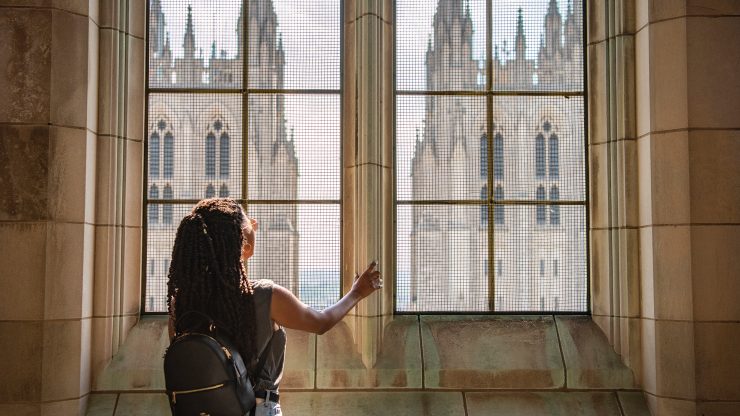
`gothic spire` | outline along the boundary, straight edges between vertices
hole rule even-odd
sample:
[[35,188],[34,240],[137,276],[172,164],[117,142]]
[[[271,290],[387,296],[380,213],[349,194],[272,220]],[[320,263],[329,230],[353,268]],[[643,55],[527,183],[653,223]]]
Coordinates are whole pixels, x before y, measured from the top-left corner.
[[183,44],[184,56],[191,59],[195,58],[195,41],[193,25],[192,14],[192,7],[189,3],[188,8],[188,12],[185,32]]
[[519,8],[517,18],[517,29],[515,41],[515,59],[524,59],[525,55],[526,47],[526,43],[523,25],[523,19],[522,10],[523,9]]
[[166,34],[165,29],[165,17],[162,9],[160,0],[153,0],[151,4],[150,15],[151,26],[150,27],[150,36],[151,40],[150,45],[152,52],[161,56],[165,45],[165,38]]

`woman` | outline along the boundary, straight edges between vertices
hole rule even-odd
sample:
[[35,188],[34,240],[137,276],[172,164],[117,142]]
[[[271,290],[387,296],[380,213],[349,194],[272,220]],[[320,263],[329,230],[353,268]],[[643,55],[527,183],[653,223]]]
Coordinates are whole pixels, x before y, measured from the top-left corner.
[[254,366],[261,351],[265,349],[272,336],[265,366],[257,377],[259,381],[255,388],[257,398],[257,415],[281,415],[278,391],[283,369],[286,339],[283,327],[323,334],[334,326],[360,301],[382,286],[382,280],[374,261],[360,277],[356,276],[352,289],[333,305],[322,311],[317,311],[304,304],[288,290],[268,280],[248,280],[244,263],[254,254],[256,221],[247,217],[239,204],[227,198],[214,198],[200,201],[189,214],[183,218],[177,230],[169,273],[168,289],[169,329],[171,339],[174,335],[174,322],[187,311],[194,310],[203,312],[226,327],[226,331],[234,335],[233,341],[246,361],[252,357],[250,365]]

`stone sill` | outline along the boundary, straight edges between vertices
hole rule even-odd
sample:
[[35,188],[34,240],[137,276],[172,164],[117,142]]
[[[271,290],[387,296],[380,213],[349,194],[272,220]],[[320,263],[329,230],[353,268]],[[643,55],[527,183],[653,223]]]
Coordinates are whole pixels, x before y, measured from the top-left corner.
[[[563,414],[572,414],[570,408],[593,409],[593,414],[610,414],[623,399],[637,402],[644,408],[644,400],[634,384],[632,375],[589,316],[530,315],[526,316],[438,315],[399,315],[385,328],[382,347],[375,367],[366,369],[354,344],[348,318],[322,336],[289,330],[285,372],[281,388],[285,398],[284,407],[316,414],[341,414],[341,409],[372,407],[374,403],[399,403],[410,410],[409,414],[438,414],[436,410],[427,412],[423,409],[448,409],[439,414],[456,414],[458,410],[480,408],[510,413],[505,410],[519,402],[537,407],[562,409]],[[149,401],[151,406],[167,408],[162,369],[162,356],[168,343],[166,316],[144,316],[131,331],[120,351],[94,382],[90,409],[107,408],[112,396],[119,406],[137,406]],[[105,411],[87,414],[114,414]]]
[[[563,316],[541,315],[515,316],[424,315],[416,316],[398,316],[384,329],[383,344],[375,368],[366,369],[354,345],[348,317],[323,336],[289,330],[285,372],[281,390],[338,389],[439,389],[462,390],[512,389],[541,390],[623,390],[636,388],[631,371],[623,364],[603,334],[588,316]],[[94,382],[93,391],[163,390],[162,357],[168,343],[166,316],[144,316],[131,331],[120,351]]]

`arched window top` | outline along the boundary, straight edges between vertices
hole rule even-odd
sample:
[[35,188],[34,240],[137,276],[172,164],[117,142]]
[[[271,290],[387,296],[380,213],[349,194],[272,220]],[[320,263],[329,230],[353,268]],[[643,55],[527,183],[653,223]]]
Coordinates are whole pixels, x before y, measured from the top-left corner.
[[[220,114],[216,114],[212,119],[208,126],[205,137],[205,175],[210,178],[216,177],[217,171],[220,178],[228,177],[230,160],[230,141],[228,125]],[[219,139],[217,144],[217,138]]]
[[166,132],[164,136],[163,151],[163,178],[172,178],[174,169],[174,138],[171,132]]
[[494,136],[493,145],[493,154],[494,158],[493,162],[494,172],[494,178],[497,180],[503,180],[504,176],[504,138],[501,132],[497,132]]
[[[148,216],[147,216],[149,224],[154,224],[158,223],[159,219],[159,204],[149,204],[147,208],[148,208]],[[159,188],[154,184],[150,186],[148,195],[149,199],[159,199]]]
[[486,178],[488,174],[488,144],[487,137],[486,133],[483,133],[480,138],[480,154],[479,158],[480,168],[480,178]]
[[[505,206],[498,204],[494,206],[494,223],[497,225],[503,225],[505,221]],[[504,199],[504,191],[502,185],[497,185],[494,190],[494,196],[493,194],[494,201],[500,201]]]
[[215,197],[215,189],[213,185],[212,184],[208,184],[205,191],[205,198],[211,198]]
[[[550,206],[550,225],[556,225],[560,224],[560,206],[556,204]],[[550,188],[550,192],[549,199],[552,201],[559,201],[559,190],[557,186],[553,186]]]
[[[480,219],[481,227],[485,227],[488,223],[488,205],[485,204],[480,206]],[[488,200],[488,190],[487,185],[482,185],[480,192],[480,196],[481,200]]]
[[545,138],[543,134],[539,132],[535,139],[535,172],[537,178],[544,178],[545,174],[545,169],[546,159]]
[[559,140],[557,135],[553,133],[549,138],[548,152],[549,154],[548,160],[549,170],[549,175],[550,179],[558,179],[559,175]]
[[230,160],[230,142],[228,133],[224,132],[220,135],[219,142],[219,175],[221,178],[225,178],[229,176]]
[[[172,127],[166,116],[161,115],[153,120],[156,121],[152,123],[150,129],[148,147],[148,174],[150,178],[158,179],[160,174],[160,168],[163,161],[164,167],[163,173],[165,177],[172,177],[172,164],[173,160],[172,149],[173,136]],[[164,137],[164,152],[161,152],[161,137]],[[164,161],[161,160],[163,153],[164,153]]]
[[[162,204],[162,223],[167,224],[171,224],[173,219],[173,204]],[[163,190],[163,199],[170,200],[174,199],[174,195],[172,187],[168,183]]]
[[[536,207],[536,221],[538,225],[546,224],[546,206],[542,204],[538,204]],[[536,191],[536,201],[544,201],[546,197],[546,192],[544,186],[539,186]]]
[[550,200],[554,200],[555,201],[559,200],[559,190],[557,186],[555,185],[553,185],[550,190]]
[[215,176],[216,170],[216,138],[213,133],[209,132],[206,137],[205,148],[205,175],[211,178]]

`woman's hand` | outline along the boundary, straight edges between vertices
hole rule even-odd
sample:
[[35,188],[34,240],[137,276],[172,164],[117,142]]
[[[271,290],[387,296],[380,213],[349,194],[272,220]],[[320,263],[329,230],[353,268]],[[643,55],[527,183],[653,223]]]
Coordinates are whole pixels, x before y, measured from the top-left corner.
[[377,265],[377,261],[374,260],[369,266],[366,271],[359,276],[356,273],[354,283],[351,291],[358,295],[362,299],[368,296],[378,289],[382,288],[383,282],[380,271],[376,270]]

